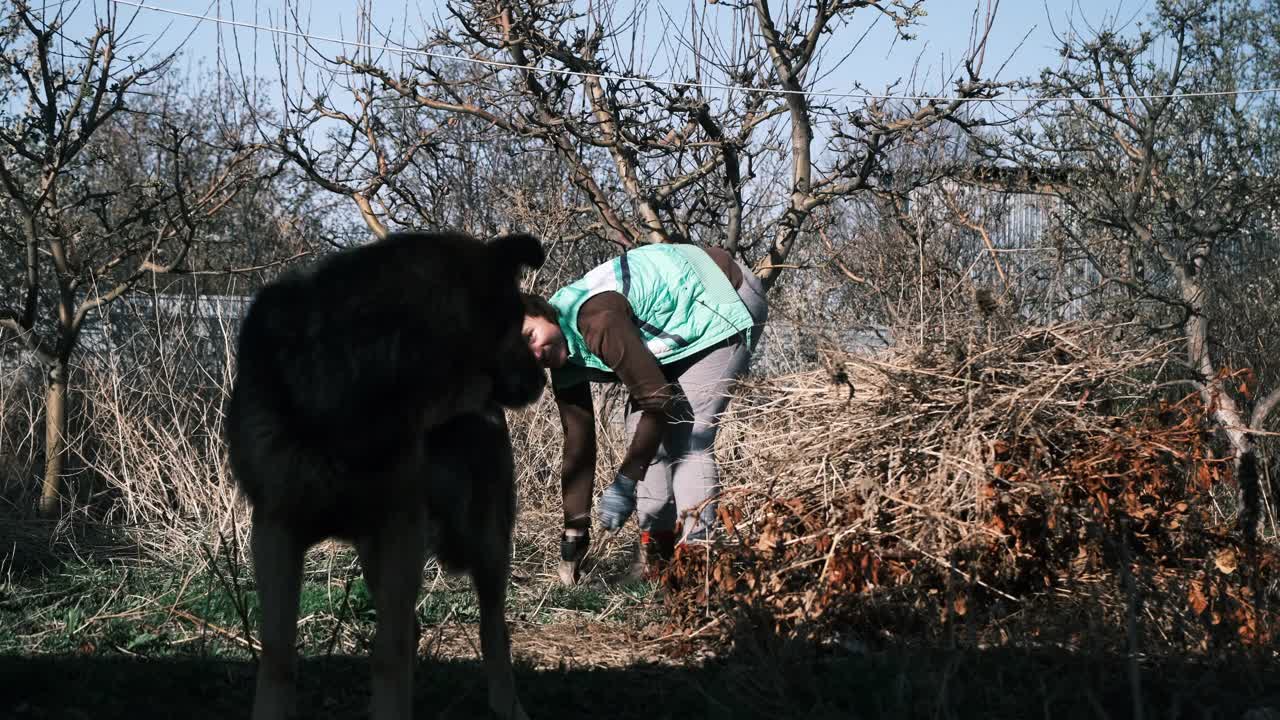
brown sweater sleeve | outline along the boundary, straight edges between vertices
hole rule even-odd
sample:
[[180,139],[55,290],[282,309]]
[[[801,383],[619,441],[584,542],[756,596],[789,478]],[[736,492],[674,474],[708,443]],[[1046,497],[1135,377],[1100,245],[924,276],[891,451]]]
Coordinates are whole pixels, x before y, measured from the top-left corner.
[[639,481],[657,453],[668,424],[673,396],[672,391],[656,359],[645,345],[633,320],[630,305],[620,293],[610,291],[602,293],[586,301],[579,310],[579,329],[589,349],[604,361],[627,387],[632,400],[642,412],[629,446],[618,470]]
[[620,293],[610,291],[601,293],[591,298],[580,307],[578,318],[578,326],[588,348],[602,360],[626,386],[634,403],[644,411],[667,412],[672,397],[671,390],[657,360],[645,345],[632,317],[630,305]]
[[596,459],[596,443],[593,406],[590,387],[586,382],[566,388],[554,388],[555,400],[559,409],[564,435],[564,441],[561,474],[562,494],[565,528],[589,528]]

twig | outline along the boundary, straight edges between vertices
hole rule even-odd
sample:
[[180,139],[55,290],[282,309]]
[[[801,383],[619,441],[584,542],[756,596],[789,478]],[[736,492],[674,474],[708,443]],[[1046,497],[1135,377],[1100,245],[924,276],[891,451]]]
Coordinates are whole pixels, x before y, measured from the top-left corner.
[[211,630],[217,634],[241,644],[256,652],[261,652],[261,645],[234,632],[223,628],[184,610],[174,608],[171,614],[189,621],[205,629]]

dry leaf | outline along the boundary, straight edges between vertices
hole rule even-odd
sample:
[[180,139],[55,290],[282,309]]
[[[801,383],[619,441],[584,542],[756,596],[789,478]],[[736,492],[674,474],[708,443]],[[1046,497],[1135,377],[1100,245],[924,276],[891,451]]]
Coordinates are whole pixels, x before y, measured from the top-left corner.
[[1238,567],[1238,558],[1233,548],[1225,548],[1216,554],[1214,562],[1219,571],[1228,575],[1235,571]]
[[1205,595],[1203,587],[1200,582],[1191,582],[1189,589],[1188,600],[1194,612],[1198,615],[1203,613],[1207,610],[1209,603],[1208,599]]
[[736,519],[732,510],[725,506],[719,506],[716,513],[724,528],[727,533],[733,534],[736,526]]
[[775,549],[780,539],[778,532],[774,527],[768,525],[761,533],[756,545],[757,549],[763,552],[768,552]]

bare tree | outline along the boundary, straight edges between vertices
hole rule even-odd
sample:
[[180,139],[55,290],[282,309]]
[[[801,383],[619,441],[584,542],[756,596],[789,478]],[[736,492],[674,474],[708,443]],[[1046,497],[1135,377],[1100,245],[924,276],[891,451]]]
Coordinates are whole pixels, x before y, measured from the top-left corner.
[[[330,57],[300,37],[277,38],[275,53],[282,111],[276,115],[258,111],[254,118],[259,138],[314,186],[353,203],[361,221],[377,237],[397,228],[456,227],[480,236],[494,235],[517,225],[541,231],[544,236],[557,236],[573,221],[558,190],[564,185],[543,150],[515,136],[495,132],[489,123],[465,116],[423,112],[418,103],[386,88],[378,79],[346,69],[343,56]],[[365,46],[355,54],[360,64],[395,62],[396,54],[371,49],[386,38],[377,34],[368,19],[369,5],[359,5],[355,40]],[[239,88],[241,105],[255,109],[262,105],[260,88],[246,77]],[[227,43],[219,49],[226,67],[244,67],[246,61],[236,54],[237,47]],[[464,63],[453,63],[438,70],[464,83],[470,68]]]
[[[505,138],[517,156],[510,166],[545,173],[549,154],[576,192],[556,192],[567,203],[573,236],[594,236],[622,249],[650,242],[694,242],[717,245],[756,260],[756,272],[772,285],[819,208],[874,187],[882,179],[885,154],[940,123],[979,124],[965,102],[996,93],[997,86],[980,78],[991,15],[976,25],[971,51],[942,93],[954,99],[900,103],[875,100],[856,110],[814,92],[831,68],[831,40],[856,17],[873,14],[892,32],[904,37],[922,12],[923,1],[828,0],[773,8],[766,0],[691,6],[686,24],[661,10],[609,2],[593,3],[584,11],[564,0],[482,1],[449,3],[447,27],[409,43],[393,62],[366,49],[349,57],[326,58],[312,48],[309,62],[328,66],[355,100],[355,113],[336,114],[330,85],[309,90],[310,102],[297,102],[298,123],[283,135],[285,150],[321,184],[354,199],[374,231],[410,199],[397,191],[394,177],[441,153],[448,130],[465,128],[477,136]],[[308,149],[295,130],[325,120],[338,120],[348,137],[336,156]],[[418,119],[389,134],[387,119],[412,110]],[[370,32],[369,39],[387,44],[389,34]],[[657,32],[661,38],[646,45],[640,36]],[[350,169],[361,162],[363,169],[355,181]],[[653,72],[663,54],[668,68]]]
[[66,4],[44,9],[16,0],[0,34],[0,68],[10,101],[0,124],[0,142],[7,152],[0,162],[0,202],[17,224],[0,229],[5,252],[14,251],[16,260],[5,264],[21,268],[22,284],[0,295],[0,331],[24,344],[47,369],[45,466],[40,509],[46,517],[59,511],[64,471],[70,362],[85,322],[148,277],[181,269],[203,226],[236,195],[249,166],[250,148],[230,152],[194,172],[191,155],[205,139],[167,112],[164,102],[149,102],[148,112],[133,112],[129,108],[154,89],[172,58],[146,62],[130,57],[125,30],[114,11],[98,19],[93,33],[81,40],[64,33]]
[[1187,370],[1235,454],[1244,500],[1241,519],[1245,535],[1253,537],[1260,509],[1254,439],[1280,400],[1280,385],[1260,396],[1239,392],[1232,379],[1242,357],[1232,357],[1222,343],[1236,318],[1224,310],[1223,300],[1275,274],[1274,255],[1257,254],[1275,243],[1274,216],[1280,196],[1280,179],[1274,153],[1275,117],[1260,110],[1261,97],[1234,94],[1255,70],[1250,27],[1258,19],[1251,3],[1214,0],[1161,0],[1149,23],[1128,31],[1111,25],[1083,32],[1075,27],[1062,44],[1064,66],[1043,71],[1038,87],[1045,96],[1071,98],[1043,105],[1037,129],[1019,132],[1017,158],[1026,166],[1052,166],[1063,171],[1066,180],[1055,188],[1065,207],[1056,229],[1068,244],[1084,255],[1104,281],[1098,307],[1127,319],[1142,319],[1154,333],[1175,333],[1184,338]]

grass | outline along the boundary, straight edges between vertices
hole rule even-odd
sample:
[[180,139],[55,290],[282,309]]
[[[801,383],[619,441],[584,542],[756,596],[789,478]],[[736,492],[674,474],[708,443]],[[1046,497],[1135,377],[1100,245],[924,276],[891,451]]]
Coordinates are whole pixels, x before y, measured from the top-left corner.
[[[137,562],[76,560],[48,572],[12,576],[0,586],[0,625],[9,631],[0,636],[0,654],[40,654],[98,650],[150,657],[162,656],[194,643],[193,633],[200,633],[200,653],[234,656],[246,643],[232,639],[237,633],[243,638],[245,621],[256,627],[259,616],[258,596],[246,569],[237,569],[240,578],[231,580],[226,568],[175,567],[156,562]],[[304,653],[354,651],[371,630],[375,616],[372,597],[349,551],[342,551],[329,563],[313,554],[299,600],[300,644]],[[543,581],[534,588],[511,587],[508,615],[527,625],[552,625],[574,619],[598,617],[604,613],[652,620],[660,616],[649,584],[633,582],[610,587],[600,583],[569,588]],[[417,606],[417,621],[424,627],[479,624],[479,610],[467,578],[441,576],[430,570]]]

